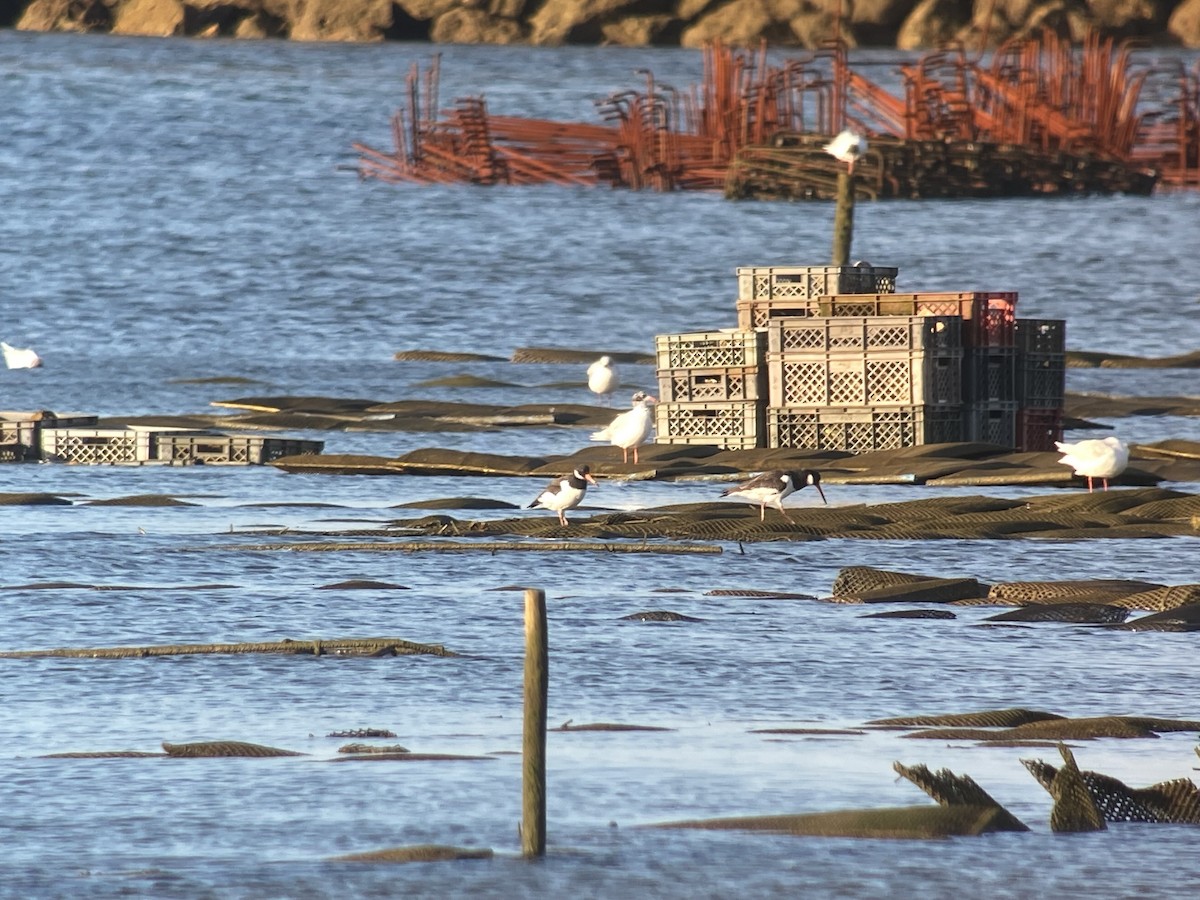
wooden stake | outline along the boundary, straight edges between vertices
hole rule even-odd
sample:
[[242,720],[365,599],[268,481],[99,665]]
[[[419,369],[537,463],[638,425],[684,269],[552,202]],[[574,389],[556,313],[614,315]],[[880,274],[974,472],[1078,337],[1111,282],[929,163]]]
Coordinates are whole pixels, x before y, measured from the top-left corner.
[[845,266],[849,265],[853,228],[854,198],[853,176],[852,171],[839,171],[837,185],[837,194],[834,225],[832,266]]
[[522,852],[526,858],[545,856],[546,800],[546,768],[545,764],[548,688],[548,648],[545,592],[529,588],[525,593],[525,645],[524,690],[522,824],[521,832]]

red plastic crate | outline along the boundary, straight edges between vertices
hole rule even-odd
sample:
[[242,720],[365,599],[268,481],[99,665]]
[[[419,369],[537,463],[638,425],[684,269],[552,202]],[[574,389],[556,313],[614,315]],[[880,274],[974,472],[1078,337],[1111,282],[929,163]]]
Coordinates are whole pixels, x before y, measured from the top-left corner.
[[1063,410],[1059,408],[1020,408],[1017,414],[1017,449],[1025,452],[1056,451],[1055,442],[1063,440]]
[[899,294],[841,294],[822,296],[817,305],[821,316],[958,316],[963,319],[962,339],[964,347],[1013,347],[1015,343],[1016,308],[1018,297],[1017,292],[924,292]]

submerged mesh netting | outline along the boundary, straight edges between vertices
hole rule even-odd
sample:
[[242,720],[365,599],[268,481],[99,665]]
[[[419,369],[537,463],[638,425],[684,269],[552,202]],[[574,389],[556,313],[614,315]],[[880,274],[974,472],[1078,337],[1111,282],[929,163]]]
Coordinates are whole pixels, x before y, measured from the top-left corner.
[[898,717],[874,720],[866,723],[870,725],[905,726],[920,726],[1002,727],[1010,728],[1032,722],[1056,720],[1064,720],[1063,716],[1047,712],[1022,708],[1009,708],[1004,709],[952,714]]

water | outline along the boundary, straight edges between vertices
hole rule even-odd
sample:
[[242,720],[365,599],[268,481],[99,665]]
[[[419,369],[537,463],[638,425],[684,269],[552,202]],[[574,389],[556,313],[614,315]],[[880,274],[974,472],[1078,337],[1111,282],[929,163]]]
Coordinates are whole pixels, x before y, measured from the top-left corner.
[[[1192,828],[1127,825],[1072,839],[1049,833],[1050,799],[1018,762],[1025,756],[1058,762],[1054,748],[981,748],[904,740],[891,732],[778,740],[753,729],[793,726],[853,728],[874,717],[1025,706],[1074,715],[1121,713],[1197,717],[1192,636],[1103,632],[1068,626],[976,628],[994,609],[961,609],[952,622],[864,619],[856,607],[704,595],[711,588],[749,587],[826,595],[840,566],[860,564],[996,580],[1133,576],[1172,584],[1196,581],[1191,540],[1075,542],[827,542],[729,547],[719,556],[276,554],[239,549],[254,528],[350,528],[405,515],[395,503],[468,494],[526,504],[540,486],[523,479],[289,476],[271,468],[0,466],[0,492],[38,491],[71,498],[74,505],[1,510],[0,647],[8,649],[388,635],[447,645],[465,658],[334,659],[211,656],[126,660],[14,659],[3,663],[0,895],[16,897],[633,896],[1134,896],[1200,887]],[[360,181],[346,171],[356,139],[384,147],[406,71],[431,48],[144,40],[0,32],[0,339],[39,350],[45,369],[0,372],[0,407],[125,415],[210,412],[215,399],[274,394],[495,402],[587,402],[575,367],[396,363],[397,349],[434,348],[509,355],[516,347],[542,345],[649,351],[655,334],[734,326],[735,266],[819,263],[828,255],[829,205],[731,204],[712,196],[536,189],[407,188]],[[901,290],[1018,290],[1023,316],[1068,317],[1070,347],[1161,356],[1200,344],[1200,194],[1147,197],[867,204],[856,210],[855,256],[901,268]],[[894,760],[969,774],[1033,829],[1032,833],[919,844],[636,829],[672,819],[930,803],[890,769]],[[700,80],[698,53],[676,50],[443,47],[442,100],[484,92],[494,112],[592,121],[595,97],[641,83],[640,66],[681,87]],[[608,721],[667,726],[670,732],[549,735],[549,857],[538,865],[519,862],[522,599],[511,585],[542,586],[550,595],[551,723]],[[441,435],[312,433],[329,451],[397,455],[430,444],[507,453],[573,453],[583,435],[555,429]],[[1080,764],[1140,786],[1193,772],[1195,734],[1170,734],[1153,741],[1100,741],[1075,747]],[[242,740],[305,751],[309,757],[245,760],[43,759],[52,752],[159,749],[161,741]],[[410,750],[489,756],[481,762],[330,763],[343,741],[327,733],[389,727]],[[425,842],[495,848],[493,861],[395,867],[329,862],[340,854]],[[1189,372],[1070,370],[1068,389],[1137,394],[1195,393]],[[588,507],[631,508],[712,497],[711,485],[612,484],[589,495]],[[1133,441],[1196,436],[1192,419],[1108,422]],[[834,504],[926,497],[927,489],[829,486]],[[514,384],[506,389],[432,389],[417,383],[466,371]],[[621,615],[666,608],[705,620],[689,625],[622,623]],[[190,507],[96,506],[92,502],[141,494],[170,494]],[[408,590],[320,590],[351,578],[403,584]],[[652,370],[628,368],[627,381],[653,385]],[[252,379],[244,384],[195,383],[214,376]]]

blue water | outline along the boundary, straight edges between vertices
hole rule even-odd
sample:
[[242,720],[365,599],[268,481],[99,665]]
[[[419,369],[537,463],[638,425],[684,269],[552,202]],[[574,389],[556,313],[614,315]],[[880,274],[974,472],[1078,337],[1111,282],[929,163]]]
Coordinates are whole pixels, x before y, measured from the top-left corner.
[[[776,740],[751,730],[775,726],[853,728],[874,717],[1024,706],[1073,715],[1124,713],[1197,718],[1194,636],[1103,632],[1070,626],[976,628],[994,608],[960,608],[956,621],[864,620],[861,607],[705,595],[712,588],[761,588],[826,596],[839,567],[859,564],[996,580],[1100,577],[1195,583],[1195,541],[1011,542],[826,542],[725,547],[722,555],[257,553],[250,530],[366,528],[410,513],[392,507],[414,499],[471,495],[526,504],[541,486],[525,479],[291,476],[271,468],[3,466],[0,492],[50,492],[75,501],[68,507],[0,507],[0,649],[382,636],[445,644],[466,657],[362,659],[205,656],[118,660],[0,660],[0,895],[7,897],[646,896],[996,897],[1190,895],[1200,886],[1194,828],[1128,825],[1070,838],[1049,833],[1050,800],[1018,759],[1059,760],[1054,748],[982,748],[905,740],[893,732]],[[0,370],[0,408],[88,412],[108,416],[213,412],[212,401],[277,394],[509,403],[590,401],[575,366],[397,363],[397,349],[449,349],[508,356],[518,347],[545,345],[650,352],[655,334],[735,326],[736,266],[823,263],[833,214],[826,204],[732,204],[715,197],[543,188],[395,187],[354,177],[352,141],[385,147],[408,67],[430,59],[427,45],[346,46],[154,40],[0,33],[0,338],[43,355],[40,371]],[[863,204],[857,209],[854,256],[900,268],[900,290],[1019,290],[1021,315],[1067,318],[1069,347],[1164,356],[1200,346],[1200,193],[1144,197]],[[686,50],[443,47],[441,100],[484,93],[493,112],[593,121],[593,99],[641,83],[638,67],[680,87],[700,81],[700,55]],[[634,826],[676,819],[932,803],[890,768],[894,760],[969,774],[1033,830],[1029,834],[921,843],[640,830]],[[667,732],[549,734],[548,858],[519,862],[522,597],[511,585],[543,587],[550,598],[551,723],[623,722],[671,727]],[[507,453],[573,453],[587,437],[567,428],[463,434],[310,433],[331,451],[395,456],[426,445]],[[1074,748],[1080,765],[1141,786],[1194,772],[1196,734],[1169,734],[1152,741],[1093,741]],[[250,760],[44,759],[43,755],[224,738],[306,751],[307,757]],[[489,756],[480,762],[330,763],[344,741],[325,734],[388,727],[411,751]],[[1068,389],[1135,394],[1195,394],[1189,371],[1070,370]],[[407,866],[330,863],[335,855],[421,842],[494,848],[495,860]],[[713,497],[712,484],[604,483],[584,506],[626,509]],[[1197,436],[1195,420],[1142,418],[1107,422],[1132,441]],[[926,497],[925,488],[829,486],[832,504]],[[514,385],[496,390],[417,387],[428,378],[470,372]],[[93,506],[89,500],[166,493],[191,507]],[[618,620],[642,609],[671,609],[705,621],[657,626]],[[408,590],[318,590],[352,578],[403,584]],[[628,367],[627,382],[654,385],[652,369]]]

